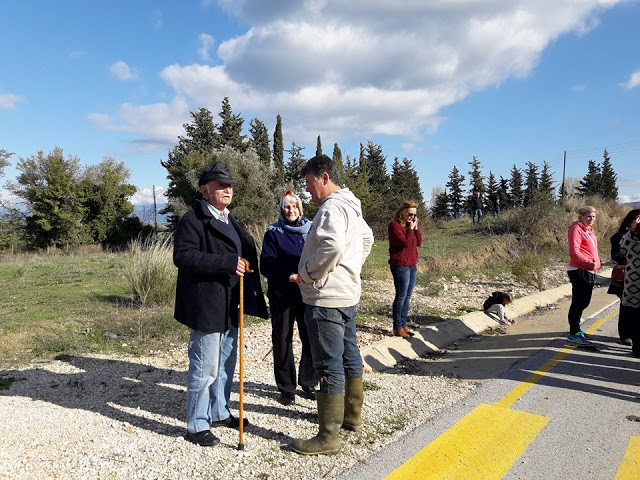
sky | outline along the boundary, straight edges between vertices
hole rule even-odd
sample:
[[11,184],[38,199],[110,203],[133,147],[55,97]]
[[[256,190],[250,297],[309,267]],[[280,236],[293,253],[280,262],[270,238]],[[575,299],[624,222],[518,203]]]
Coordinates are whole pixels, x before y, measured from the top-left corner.
[[[131,200],[136,205],[152,203],[152,187],[160,195],[167,187],[166,171],[160,164],[192,118],[189,112],[208,107],[217,121],[223,98],[228,96],[234,113],[242,115],[246,130],[254,117],[264,121],[272,137],[278,113],[282,116],[285,150],[295,141],[308,159],[315,154],[317,135],[329,156],[337,142],[344,156],[358,157],[360,143],[371,141],[382,147],[389,169],[395,157],[412,159],[427,201],[435,188],[444,186],[454,165],[469,180],[470,161],[477,156],[484,175],[509,178],[511,168],[548,162],[558,185],[562,182],[564,151],[567,178],[583,178],[589,159],[600,163],[606,147],[617,175],[620,202],[640,201],[640,53],[637,46],[640,1],[606,0],[339,0],[183,0],[120,0],[100,1],[0,0],[0,148],[14,153],[0,183],[16,179],[15,162],[40,152],[49,153],[57,146],[89,166],[109,156],[126,165],[139,192]],[[7,190],[0,190],[1,197],[11,200]]]

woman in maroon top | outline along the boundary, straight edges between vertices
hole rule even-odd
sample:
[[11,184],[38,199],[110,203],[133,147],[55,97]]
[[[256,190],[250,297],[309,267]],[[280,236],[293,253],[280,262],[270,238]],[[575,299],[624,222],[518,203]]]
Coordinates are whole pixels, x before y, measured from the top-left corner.
[[395,298],[393,304],[393,335],[408,338],[414,335],[407,326],[407,319],[412,292],[416,282],[418,253],[416,248],[422,244],[422,236],[418,227],[417,206],[416,202],[405,201],[398,209],[388,227],[389,250],[390,256],[389,262],[395,288]]

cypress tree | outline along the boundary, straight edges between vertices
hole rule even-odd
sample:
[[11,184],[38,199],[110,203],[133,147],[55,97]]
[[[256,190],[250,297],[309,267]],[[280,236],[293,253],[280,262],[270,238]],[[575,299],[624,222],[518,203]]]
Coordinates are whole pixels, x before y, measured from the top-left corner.
[[334,146],[332,158],[335,164],[339,174],[341,183],[344,184],[345,182],[345,176],[344,167],[342,159],[342,153],[337,143],[334,143]]
[[314,155],[319,156],[323,154],[322,148],[321,139],[320,135],[318,135],[317,139],[316,154]]
[[277,186],[284,186],[284,149],[282,129],[282,122],[281,117],[278,113],[276,121],[276,125],[273,137],[273,163],[275,172],[275,176],[274,180]]

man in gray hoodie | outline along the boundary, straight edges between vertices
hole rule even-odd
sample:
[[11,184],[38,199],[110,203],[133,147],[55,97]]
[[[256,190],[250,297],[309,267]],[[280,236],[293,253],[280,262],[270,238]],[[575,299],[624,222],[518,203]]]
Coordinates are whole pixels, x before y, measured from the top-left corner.
[[299,263],[297,279],[306,308],[305,321],[308,331],[314,366],[320,377],[320,388],[317,396],[319,425],[319,435],[307,440],[295,439],[292,443],[292,449],[298,453],[310,455],[339,452],[341,447],[339,428],[356,431],[362,428],[361,413],[363,398],[363,363],[357,343],[355,321],[356,309],[361,293],[361,267],[370,252],[374,240],[372,231],[363,218],[360,202],[348,188],[341,188],[339,175],[332,159],[325,155],[319,155],[309,160],[302,171],[313,202],[320,206],[309,230]]

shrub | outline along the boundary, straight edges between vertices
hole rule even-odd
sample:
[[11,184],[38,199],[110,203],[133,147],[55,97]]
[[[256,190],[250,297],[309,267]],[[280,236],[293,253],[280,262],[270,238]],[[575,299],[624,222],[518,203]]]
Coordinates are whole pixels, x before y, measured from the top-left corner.
[[540,292],[544,287],[544,271],[547,262],[544,256],[535,254],[529,252],[513,261],[512,272],[517,281],[529,285],[536,287]]
[[157,237],[144,240],[138,239],[131,241],[129,245],[130,260],[125,267],[125,275],[136,301],[143,305],[167,305],[173,302],[175,294],[177,270],[173,263],[171,237],[161,238]]

